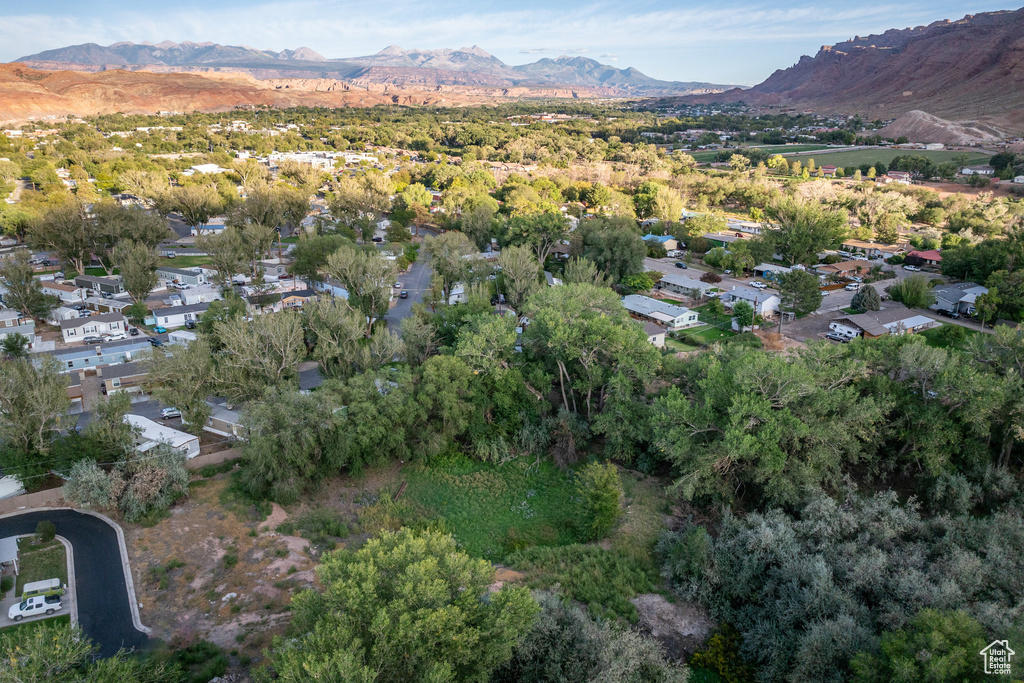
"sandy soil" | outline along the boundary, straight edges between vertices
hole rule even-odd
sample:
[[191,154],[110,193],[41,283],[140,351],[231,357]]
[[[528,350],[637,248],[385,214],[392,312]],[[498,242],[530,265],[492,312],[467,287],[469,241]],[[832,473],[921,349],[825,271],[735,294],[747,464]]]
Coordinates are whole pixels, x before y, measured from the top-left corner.
[[641,594],[631,600],[638,610],[640,615],[638,626],[661,643],[668,657],[676,661],[681,661],[698,649],[704,642],[716,625],[708,614],[698,605],[682,602],[670,603],[660,594]]

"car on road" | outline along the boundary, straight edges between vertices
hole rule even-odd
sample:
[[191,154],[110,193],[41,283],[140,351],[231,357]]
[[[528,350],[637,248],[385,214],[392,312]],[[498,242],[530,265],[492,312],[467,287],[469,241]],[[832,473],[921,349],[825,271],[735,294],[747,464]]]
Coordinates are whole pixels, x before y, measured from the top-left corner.
[[178,408],[174,407],[169,407],[161,410],[160,415],[162,419],[181,418],[181,412]]
[[732,270],[727,269],[723,271],[723,274],[727,275],[731,275],[732,274]]
[[60,595],[38,595],[24,600],[11,606],[8,613],[9,620],[20,621],[24,618],[44,614],[49,615],[62,608],[62,601]]
[[149,340],[152,346],[156,347],[160,347],[164,345],[163,341],[159,339],[154,337],[150,337]]
[[409,295],[407,290],[401,290],[400,295],[400,299],[406,299],[410,296]]
[[912,265],[906,265],[905,267],[904,265],[904,270],[913,272],[917,272],[921,270],[920,267]]
[[138,329],[133,327],[129,329],[129,334],[132,336],[137,336],[139,335],[139,331]]
[[756,289],[767,289],[767,284],[763,282],[759,281],[754,281],[750,283],[750,286]]
[[941,309],[936,310],[936,312],[939,315],[953,319],[958,319],[962,316],[958,312]]
[[176,253],[172,251],[168,251],[170,252],[167,252],[165,257],[169,259],[173,259],[176,258]]
[[381,237],[376,237],[376,236],[372,238],[372,242],[377,243],[381,243],[383,242],[383,238]]
[[115,334],[106,334],[102,335],[103,342],[118,341],[123,340],[127,338],[127,334],[123,332]]
[[166,328],[162,326],[157,326],[153,328],[155,333],[159,334],[163,334],[167,332]]
[[826,338],[830,340],[835,341],[842,343],[848,343],[850,340],[850,338],[840,334],[834,332],[830,332],[826,334]]
[[683,269],[687,269],[688,267],[686,263],[681,262],[677,262],[673,265],[677,268]]
[[847,291],[857,291],[860,287],[860,285],[856,283],[851,283],[847,285],[843,288]]
[[831,292],[828,290],[821,290],[820,293],[822,297],[826,297],[830,295]]
[[854,282],[858,283],[862,283],[863,279],[859,277],[853,276],[849,278],[849,279]]
[[393,284],[393,288],[396,289],[401,289],[403,285],[403,283],[401,282],[396,282]]

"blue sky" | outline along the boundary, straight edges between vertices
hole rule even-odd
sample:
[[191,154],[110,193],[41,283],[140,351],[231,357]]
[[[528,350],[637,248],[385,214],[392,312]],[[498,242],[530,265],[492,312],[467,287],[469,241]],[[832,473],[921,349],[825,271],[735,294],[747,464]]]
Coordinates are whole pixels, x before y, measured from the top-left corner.
[[969,13],[1017,8],[988,0],[910,0],[900,3],[841,3],[804,0],[741,2],[734,0],[641,0],[608,2],[521,0],[517,2],[424,0],[181,0],[154,2],[150,0],[38,0],[30,3],[0,0],[0,62],[45,50],[89,41],[105,45],[119,41],[206,41],[276,50],[307,46],[330,58],[371,54],[391,44],[422,49],[479,45],[509,64],[519,64],[564,54],[579,54],[621,67],[632,66],[655,78],[753,85],[820,47],[853,37],[962,17]]

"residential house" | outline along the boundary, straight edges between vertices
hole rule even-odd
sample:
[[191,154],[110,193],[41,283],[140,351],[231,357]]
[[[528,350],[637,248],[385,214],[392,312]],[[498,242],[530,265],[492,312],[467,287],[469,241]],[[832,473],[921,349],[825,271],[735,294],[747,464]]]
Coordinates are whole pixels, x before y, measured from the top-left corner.
[[215,285],[209,284],[205,285],[201,285],[180,291],[176,295],[182,304],[189,305],[205,303],[223,299],[220,288]]
[[37,339],[35,333],[35,321],[29,318],[24,320],[22,325],[0,326],[0,343],[7,337],[19,334],[28,339],[28,349],[31,351],[36,349]]
[[87,296],[87,291],[85,287],[78,286],[54,282],[48,282],[44,281],[40,283],[43,293],[48,295],[55,296],[63,303],[76,304],[82,304],[85,300]]
[[[147,324],[153,324],[168,328],[175,328],[184,327],[188,321],[198,322],[200,316],[208,310],[210,303],[202,303],[198,304],[185,305],[155,309],[147,320]],[[151,320],[155,321],[152,323],[148,322]]]
[[644,322],[644,330],[648,337],[649,342],[657,348],[665,348],[666,342],[666,329],[652,322]]
[[246,438],[248,430],[242,425],[239,412],[233,405],[222,399],[208,399],[207,403],[211,408],[212,412],[203,429],[216,435],[231,438]]
[[871,311],[860,314],[844,314],[830,321],[829,328],[832,332],[850,338],[861,336],[871,338],[894,334],[912,333],[935,327],[941,324],[929,317],[917,313],[903,306],[894,306],[878,311]]
[[711,243],[712,247],[722,247],[727,248],[733,243],[747,239],[751,239],[752,235],[738,231],[736,232],[717,232],[704,234],[703,237]]
[[168,343],[185,345],[186,346],[192,342],[196,341],[198,337],[196,333],[188,330],[175,330],[167,333]]
[[623,297],[622,302],[627,311],[634,317],[645,322],[653,322],[666,327],[671,331],[687,328],[700,324],[698,312],[684,307],[674,305],[661,300],[635,294]]
[[968,315],[973,314],[977,297],[989,292],[987,288],[972,282],[963,282],[965,283],[947,284],[934,287],[932,291],[935,296],[935,302],[929,307],[932,309],[959,313]]
[[198,270],[182,269],[165,266],[160,266],[155,271],[157,276],[162,280],[192,287],[196,287],[208,284],[209,281],[204,273]]
[[835,178],[838,170],[837,166],[831,165],[824,165],[819,167],[824,177],[831,178]]
[[62,320],[75,319],[82,317],[82,312],[68,306],[58,306],[50,311],[47,316],[47,322],[53,325],[59,325]]
[[722,293],[718,296],[726,306],[730,308],[738,301],[745,301],[751,304],[756,315],[767,317],[776,313],[780,310],[781,301],[779,296],[769,291],[739,286],[735,286],[730,290]]
[[0,328],[15,327],[22,325],[23,317],[19,311],[7,308],[2,308],[0,311]]
[[261,261],[259,265],[263,268],[264,274],[264,278],[269,281],[272,280],[276,280],[287,275],[287,266],[274,259],[273,261]]
[[348,299],[348,291],[340,282],[330,277],[326,277],[321,281],[315,281],[311,283],[313,288],[317,291],[330,294],[332,296]]
[[193,236],[222,234],[227,227],[224,218],[214,219],[210,222],[206,224],[193,227],[190,228],[190,235]]
[[86,288],[103,295],[114,296],[124,293],[121,276],[102,277],[98,276],[80,275],[75,278],[74,283],[77,287]]
[[81,318],[61,321],[60,326],[63,338],[66,343],[82,341],[89,337],[98,338],[104,336],[124,339],[127,335],[127,322],[123,314],[117,313],[108,313]]
[[940,251],[936,250],[928,250],[926,251],[912,251],[905,257],[905,264],[910,265],[930,267],[937,267],[941,266],[942,257]]
[[1012,183],[1017,184],[1024,185],[1024,175],[1020,175],[1022,176],[1017,176],[1013,179]]
[[149,372],[139,363],[133,362],[109,365],[99,370],[97,374],[102,380],[105,393],[109,395],[122,391],[130,393],[137,393],[142,391],[142,383]]
[[825,275],[835,275],[841,277],[848,277],[861,273],[870,271],[870,266],[867,262],[860,260],[851,260],[832,264],[822,264],[815,267],[816,272]]
[[845,251],[852,253],[862,253],[866,255],[870,258],[888,258],[901,253],[905,253],[909,245],[905,243],[901,243],[890,245],[853,239],[848,239],[842,243],[841,248]]
[[881,178],[882,182],[896,182],[907,185],[912,184],[912,173],[901,171],[890,171]]
[[726,219],[728,228],[731,231],[736,231],[753,235],[758,235],[762,234],[764,226],[761,223],[753,221],[741,221],[731,218]]
[[697,299],[707,297],[711,290],[716,288],[715,284],[703,282],[699,280],[682,275],[674,274],[663,275],[659,283],[658,287],[664,291],[679,295]]
[[123,313],[126,308],[133,306],[131,301],[118,300],[99,297],[86,297],[85,304],[89,310],[101,313]]
[[55,351],[46,353],[57,360],[63,372],[67,373],[77,370],[89,370],[119,363],[129,362],[141,352],[152,348],[148,337],[137,337],[117,342],[105,343]]
[[761,263],[753,269],[755,277],[760,277],[765,280],[773,281],[777,280],[783,275],[792,272],[792,268],[790,268],[774,264],[765,263]]
[[67,395],[71,403],[71,412],[80,412],[83,407],[83,394],[81,380],[81,373],[75,372],[71,372],[66,375],[68,383],[67,390]]
[[654,242],[661,245],[667,251],[675,250],[679,248],[679,244],[675,237],[668,235],[661,235],[647,234],[642,238],[644,242]]
[[279,304],[281,309],[301,309],[305,302],[318,296],[314,290],[308,287],[304,289],[293,289],[282,292]]
[[556,277],[549,271],[544,271],[544,275],[548,286],[558,286],[563,284],[562,280]]
[[970,167],[965,167],[960,169],[960,174],[966,176],[971,176],[975,175],[982,176],[993,176],[995,171],[993,167],[987,166],[974,166]]
[[138,452],[144,453],[161,444],[169,445],[173,449],[182,453],[188,460],[200,454],[200,446],[198,437],[163,425],[141,416],[133,414],[124,415],[124,421],[141,431],[137,436],[136,445]]

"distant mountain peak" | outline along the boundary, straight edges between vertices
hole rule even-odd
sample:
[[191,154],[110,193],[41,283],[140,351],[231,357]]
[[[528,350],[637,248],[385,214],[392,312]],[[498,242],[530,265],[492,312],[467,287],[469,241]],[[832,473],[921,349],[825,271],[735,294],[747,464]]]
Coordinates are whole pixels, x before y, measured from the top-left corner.
[[486,58],[490,58],[493,56],[482,48],[476,45],[471,46],[473,47],[465,47],[459,48],[458,52],[462,52]]
[[397,56],[406,54],[406,51],[400,47],[392,44],[388,46],[375,54],[381,56]]

